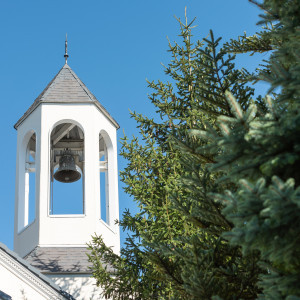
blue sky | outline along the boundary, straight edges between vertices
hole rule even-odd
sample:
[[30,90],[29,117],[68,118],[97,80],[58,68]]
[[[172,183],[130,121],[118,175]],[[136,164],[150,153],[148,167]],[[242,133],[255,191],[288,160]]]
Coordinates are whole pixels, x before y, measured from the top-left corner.
[[[185,5],[190,20],[196,16],[195,40],[206,37],[210,29],[214,30],[215,36],[223,36],[223,42],[242,34],[245,30],[248,34],[256,33],[259,10],[245,0],[193,0],[189,1],[179,0],[143,1],[139,0],[97,1],[59,0],[45,1],[40,0],[12,1],[0,1],[0,31],[1,35],[0,60],[0,88],[2,141],[1,145],[2,169],[0,181],[1,193],[0,228],[0,241],[13,249],[13,234],[16,146],[16,132],[12,127],[64,64],[64,45],[65,33],[68,32],[68,52],[70,56],[68,62],[71,67],[88,88],[119,123],[121,127],[118,133],[118,138],[123,137],[123,130],[127,136],[137,135],[136,122],[130,118],[129,109],[152,116],[154,111],[146,96],[152,91],[147,88],[146,78],[150,80],[166,80],[161,63],[167,64],[169,59],[167,35],[171,41],[178,40],[178,24],[174,16],[183,18]],[[125,208],[135,209],[131,199],[122,190],[121,182],[119,186],[120,215]],[[261,57],[244,56],[238,60],[239,65],[253,69]],[[119,156],[119,169],[123,169],[127,163]],[[123,234],[120,241],[124,241]]]

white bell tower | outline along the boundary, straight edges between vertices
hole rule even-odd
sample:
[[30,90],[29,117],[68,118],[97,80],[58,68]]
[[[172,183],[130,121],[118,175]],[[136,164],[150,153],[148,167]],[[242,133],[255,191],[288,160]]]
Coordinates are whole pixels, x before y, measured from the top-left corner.
[[[86,243],[91,241],[91,236],[95,233],[102,236],[107,245],[112,246],[116,254],[120,251],[120,238],[118,225],[114,221],[119,218],[117,154],[117,141],[116,132],[120,125],[116,122],[72,70],[67,63],[68,54],[66,46],[65,57],[65,64],[54,78],[14,126],[17,131],[17,157],[15,211],[14,250],[32,264],[38,267],[38,263],[43,266],[39,268],[46,274],[72,271],[77,272],[84,272],[87,262],[80,260],[80,265],[76,270],[65,265],[64,259],[71,259],[74,252],[74,262],[86,249]],[[52,269],[51,256],[56,258],[56,268]],[[56,176],[63,182],[58,182]],[[75,178],[76,182],[72,183]]]

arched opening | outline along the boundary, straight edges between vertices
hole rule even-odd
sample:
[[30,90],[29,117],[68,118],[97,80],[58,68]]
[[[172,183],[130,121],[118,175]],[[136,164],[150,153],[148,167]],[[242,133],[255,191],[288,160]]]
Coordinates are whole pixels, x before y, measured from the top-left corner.
[[49,213],[50,215],[73,214],[84,214],[84,134],[81,128],[73,123],[70,122],[57,125],[51,132],[50,140],[51,144],[50,159],[50,172],[51,188]]
[[30,138],[27,145],[26,149],[25,168],[25,220],[24,227],[30,224],[35,220],[35,216],[36,196],[35,197],[36,184],[35,176],[36,170],[35,164],[36,150],[36,135],[37,134],[33,133]]
[[22,145],[22,149],[20,153],[20,170],[19,185],[18,208],[18,230],[19,232],[26,227],[32,223],[35,219],[36,211],[36,195],[35,197],[36,185],[35,175],[36,169],[35,161],[36,155],[36,134],[31,130],[24,138]]
[[99,160],[100,182],[100,215],[102,220],[108,224],[109,224],[109,178],[108,167],[109,163],[108,159],[109,159],[107,148],[107,145],[105,141],[104,137],[100,132],[99,137]]

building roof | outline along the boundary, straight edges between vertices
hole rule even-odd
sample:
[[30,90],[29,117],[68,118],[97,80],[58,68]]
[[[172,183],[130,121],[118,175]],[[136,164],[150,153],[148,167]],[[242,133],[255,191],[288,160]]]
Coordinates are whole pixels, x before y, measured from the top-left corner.
[[90,274],[92,273],[91,269],[92,265],[88,260],[88,255],[87,257],[88,249],[85,247],[37,247],[28,254],[25,258],[31,265],[39,269],[42,273],[46,274],[55,273],[73,273]]
[[25,113],[18,121],[14,126],[15,130],[41,103],[93,103],[111,122],[118,130],[119,125],[114,119],[100,103],[92,93],[88,89],[85,85],[77,76],[67,63],[65,64],[53,79],[43,91],[35,100],[34,102]]
[[3,300],[10,300],[13,298],[0,290],[0,299]]
[[4,252],[27,269],[36,276],[60,294],[66,299],[73,300],[75,300],[72,296],[64,291],[50,279],[41,273],[38,269],[34,267],[28,262],[24,259],[22,258],[16,253],[12,251],[8,248],[4,244],[0,242],[0,250]]

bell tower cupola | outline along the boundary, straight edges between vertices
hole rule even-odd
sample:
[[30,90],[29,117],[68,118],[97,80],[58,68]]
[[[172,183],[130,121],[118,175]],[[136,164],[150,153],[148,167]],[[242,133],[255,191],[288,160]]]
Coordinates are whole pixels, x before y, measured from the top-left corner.
[[119,254],[120,244],[119,229],[115,222],[119,217],[117,154],[117,141],[116,132],[119,127],[117,123],[77,76],[67,63],[68,56],[66,40],[65,51],[65,64],[53,79],[14,126],[17,131],[17,157],[16,180],[14,250],[24,258],[37,249],[57,249],[75,249],[86,248],[86,244],[94,233],[102,236],[107,245],[112,246],[115,252]]

